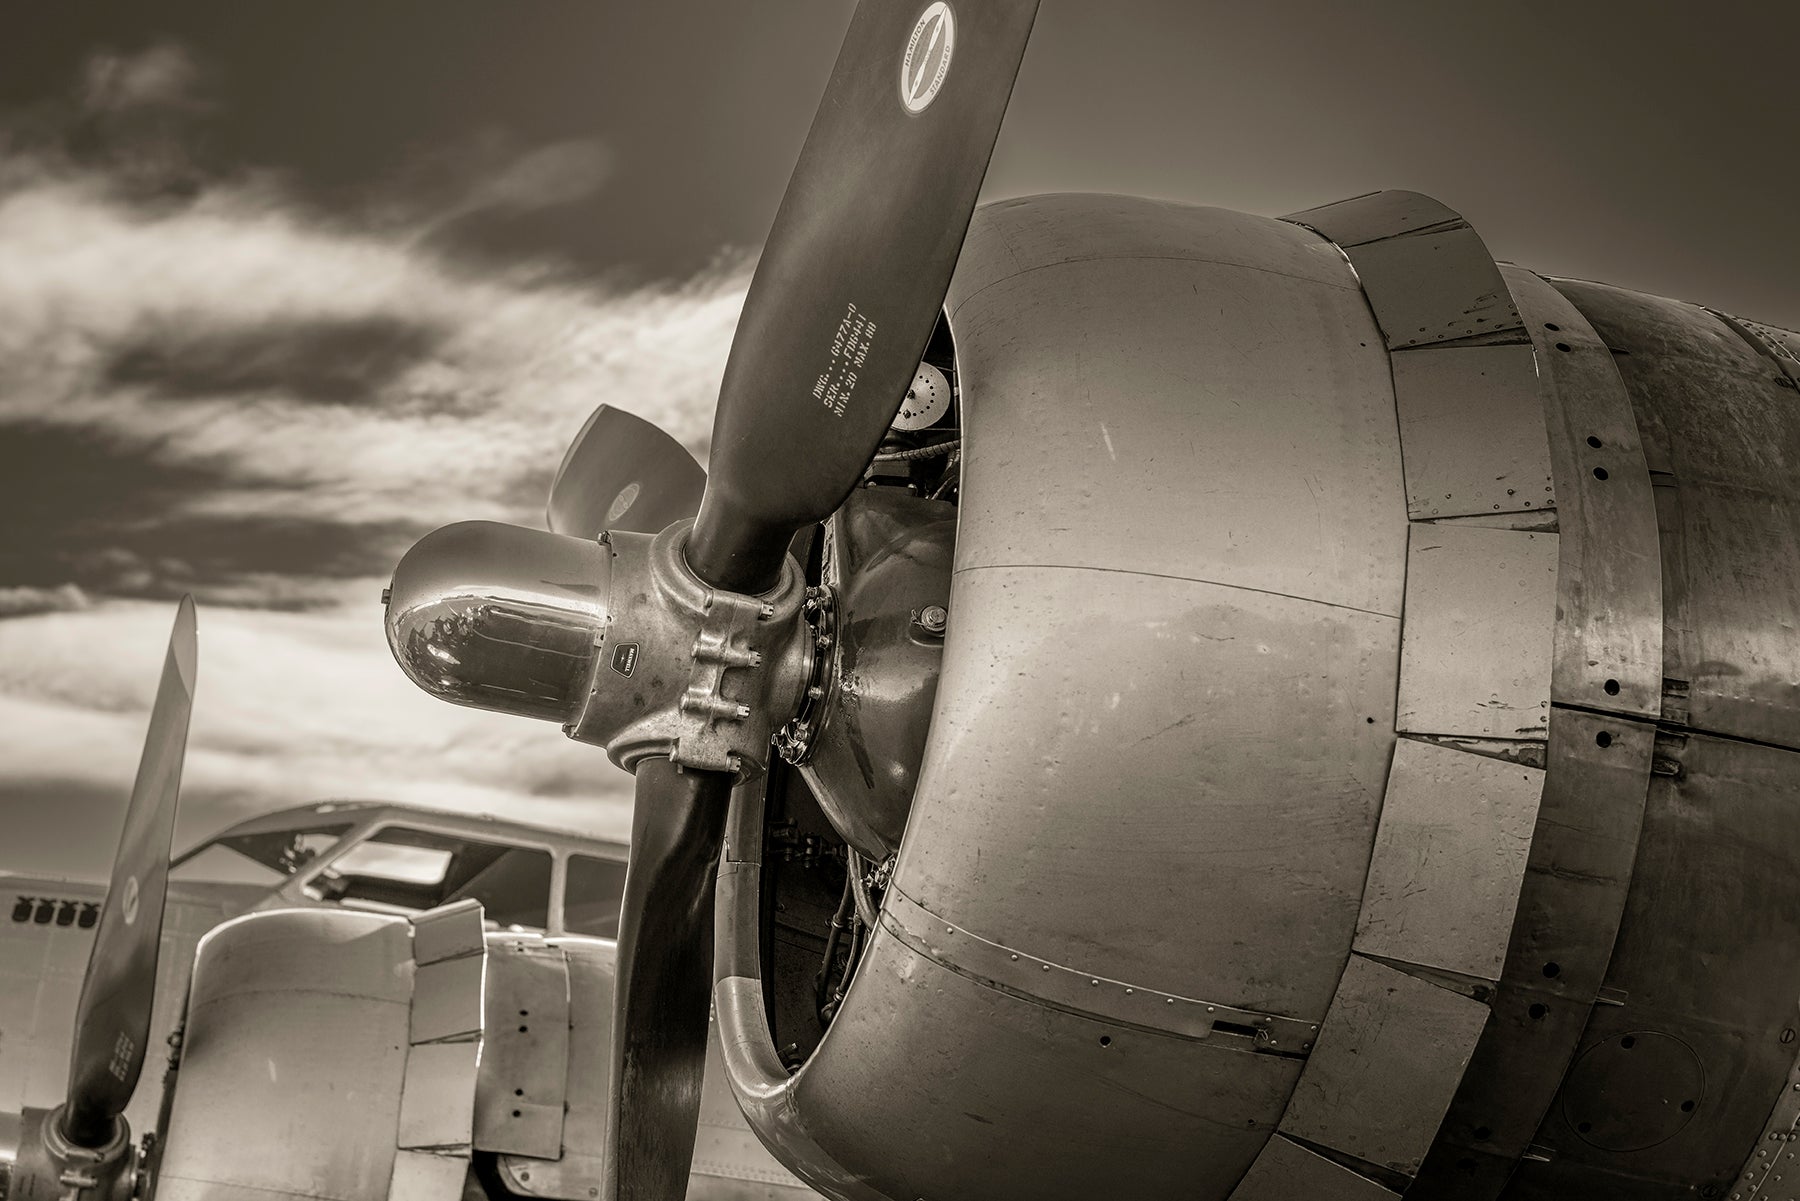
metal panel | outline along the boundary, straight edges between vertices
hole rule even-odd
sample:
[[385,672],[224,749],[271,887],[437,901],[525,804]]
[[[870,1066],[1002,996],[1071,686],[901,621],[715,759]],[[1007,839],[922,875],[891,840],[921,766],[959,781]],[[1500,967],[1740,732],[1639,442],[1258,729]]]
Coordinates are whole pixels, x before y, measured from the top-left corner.
[[1548,723],[1558,535],[1455,525],[1414,525],[1410,529],[1397,725],[1401,732],[1492,738],[1544,738]]
[[221,925],[203,942],[196,965],[180,1080],[163,1134],[156,1197],[184,1201],[239,1198],[375,1201],[385,1195],[394,1155],[408,1019],[405,992],[411,987],[410,927],[398,917],[324,908],[259,913]]
[[412,918],[414,962],[421,965],[480,952],[484,946],[484,923],[482,907],[478,899],[468,898],[420,914]]
[[1727,1196],[1778,1095],[1791,1087],[1800,969],[1800,857],[1800,752],[1696,734],[1685,737],[1664,733],[1658,746],[1628,903],[1606,980],[1625,1003],[1595,1007],[1582,1040],[1582,1050],[1535,1141],[1558,1148],[1553,1165],[1523,1164],[1520,1176],[1559,1196],[1572,1195],[1571,1174],[1585,1167],[1614,1176],[1610,1187],[1579,1195],[1617,1196],[1650,1180],[1688,1195]]
[[1653,729],[1646,724],[1558,707],[1552,710],[1544,787],[1503,971],[1494,996],[1491,1020],[1416,1184],[1423,1196],[1454,1195],[1461,1201],[1482,1201],[1498,1196],[1533,1139],[1572,1058],[1605,977],[1632,878],[1652,761]]
[[[946,659],[918,794],[893,879],[900,890],[973,933],[1049,962],[1174,995],[1318,1021],[1330,1000],[1353,935],[1390,754],[1399,624],[1390,618],[1247,590],[1129,573],[1023,567],[964,571],[954,578]],[[1131,782],[1131,803],[1111,804],[1123,779]],[[1157,913],[1157,922],[1120,918]],[[1282,848],[1272,871],[1271,844]]]
[[931,912],[894,886],[884,898],[881,924],[915,951],[955,971],[1084,1016],[1198,1040],[1214,1037],[1244,1039],[1238,1049],[1275,1050],[1299,1056],[1310,1050],[1319,1025],[1308,1021],[1170,994],[1054,964],[980,937]]
[[466,1147],[471,1143],[471,1127],[480,1043],[474,1042],[418,1044],[408,1050],[400,1109],[397,1146],[402,1149]]
[[1367,243],[1348,252],[1391,350],[1518,328],[1518,314],[1487,249],[1473,229],[1466,226],[1440,227],[1424,232]]
[[[1140,257],[1084,258],[997,282],[956,311],[954,324],[965,407],[965,459],[956,550],[957,568],[1034,564],[1126,570],[1216,582],[1397,616],[1402,590],[1404,496],[1388,359],[1355,277],[1334,249],[1298,226],[1196,208],[1164,231],[1161,249]],[[1337,263],[1336,283],[1284,273],[1273,263],[1230,261],[1240,239],[1324,248]],[[1080,233],[1104,248],[1126,236],[1108,223]]]
[[388,1191],[388,1201],[457,1201],[464,1196],[464,1184],[470,1168],[469,1160],[465,1156],[436,1154],[422,1151],[403,1150],[397,1152]]
[[1660,714],[1662,685],[1662,608],[1661,553],[1649,473],[1632,409],[1610,351],[1578,309],[1546,282],[1528,271],[1502,266],[1501,272],[1526,319],[1538,360],[1553,474],[1558,482],[1560,528],[1556,627],[1551,687],[1553,702],[1651,717]]
[[603,1157],[612,1073],[611,1019],[615,981],[616,944],[607,941],[570,937],[549,941],[566,955],[569,995],[568,1067],[565,1080],[566,1100],[561,1157],[553,1161],[502,1153],[497,1161],[510,1189],[523,1195],[584,1201],[603,1183],[606,1164]]
[[1432,1141],[1489,1013],[1486,1005],[1353,954],[1347,966],[1316,1045],[1280,1123],[1281,1132],[1408,1176],[1415,1173]]
[[1491,981],[1497,980],[1503,964],[1545,776],[1540,770],[1403,738],[1396,744],[1354,947],[1362,953]]
[[1558,288],[1576,304],[1611,348],[1637,414],[1653,469],[1660,456],[1669,473],[1655,478],[1662,532],[1665,612],[1664,676],[1672,683],[1668,718],[1698,729],[1800,749],[1800,579],[1800,404],[1793,390],[1779,385],[1770,360],[1715,317],[1694,306],[1592,284],[1559,281]]
[[1066,193],[1017,198],[983,205],[975,211],[944,305],[953,322],[963,315],[961,310],[997,282],[1022,274],[1100,258],[1147,260],[1173,258],[1208,260],[1227,267],[1249,267],[1359,291],[1340,251],[1326,240],[1277,221],[1214,208],[1121,195]]
[[[963,976],[919,955],[884,929],[873,937],[841,1010],[812,1059],[792,1081],[791,1109],[850,1174],[890,1197],[977,1197],[987,1201],[1040,1201],[1053,1197],[1155,1197],[1168,1195],[1177,1181],[1184,1196],[1224,1197],[1247,1170],[1274,1126],[1302,1065],[1286,1057],[1221,1049],[1221,1044],[1156,1034],[1063,1012]],[[1031,1147],[1030,1155],[996,1155],[995,1147]]]
[[1380,1201],[1401,1195],[1277,1134],[1270,1139],[1249,1171],[1230,1197],[1230,1201]]
[[415,1044],[480,1035],[483,1026],[482,1013],[483,976],[485,956],[473,955],[424,964],[415,970],[409,1041]]
[[1800,335],[1753,321],[1749,321],[1709,308],[1707,310],[1769,358],[1781,375],[1775,382],[1800,391]]
[[1392,355],[1394,390],[1403,455],[1409,516],[1414,519],[1554,508],[1549,450],[1532,346],[1430,347]]
[[490,942],[485,1003],[488,1014],[478,1075],[472,1142],[476,1148],[555,1160],[562,1151],[570,1040],[569,981],[565,952],[534,939],[506,938]]
[[[1791,1201],[1800,1182],[1800,1075],[1800,1063],[1796,1063],[1776,1101],[1747,1161],[1737,1175],[1747,1186],[1743,1191],[1743,1201],[1770,1201],[1781,1196]],[[1790,1183],[1784,1193],[1779,1186],[1789,1180],[1797,1183]]]
[[1402,190],[1390,189],[1371,193],[1288,215],[1281,219],[1312,227],[1346,249],[1368,242],[1409,233],[1448,223],[1464,223],[1461,216],[1437,200],[1423,194]]

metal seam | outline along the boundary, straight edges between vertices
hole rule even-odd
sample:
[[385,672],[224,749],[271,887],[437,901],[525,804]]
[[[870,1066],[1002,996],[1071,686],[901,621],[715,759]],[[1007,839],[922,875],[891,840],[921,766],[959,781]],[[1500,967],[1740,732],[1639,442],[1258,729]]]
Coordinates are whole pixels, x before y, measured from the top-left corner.
[[891,935],[919,955],[978,984],[1037,1005],[1097,1021],[1191,1041],[1216,1043],[1221,1049],[1303,1058],[1310,1052],[1319,1024],[1299,1018],[1183,996],[1081,971],[1048,961],[984,938],[944,918],[891,884],[880,918]]

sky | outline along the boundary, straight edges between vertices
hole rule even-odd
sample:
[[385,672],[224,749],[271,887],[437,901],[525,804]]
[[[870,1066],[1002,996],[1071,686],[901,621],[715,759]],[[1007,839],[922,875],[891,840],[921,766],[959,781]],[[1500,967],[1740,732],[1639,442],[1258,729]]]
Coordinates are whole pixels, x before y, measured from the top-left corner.
[[[178,845],[247,815],[326,797],[377,798],[508,815],[618,837],[629,829],[629,779],[552,725],[451,707],[420,694],[394,666],[382,637],[379,591],[403,549],[434,525],[475,517],[541,524],[543,498],[566,441],[603,401],[657,421],[704,458],[712,405],[745,286],[851,14],[844,1],[385,0],[382,4],[160,0],[158,4],[23,5],[9,14],[0,74],[0,868],[99,877],[111,858],[177,596],[198,597],[201,655]],[[1692,4],[1520,0],[1513,4],[1045,0],[983,193],[986,200],[1064,190],[1135,193],[1276,215],[1388,186],[1426,191],[1466,215],[1502,260],[1681,297],[1789,328],[1800,327],[1796,91],[1771,47],[1800,44],[1800,6],[1745,0]]]

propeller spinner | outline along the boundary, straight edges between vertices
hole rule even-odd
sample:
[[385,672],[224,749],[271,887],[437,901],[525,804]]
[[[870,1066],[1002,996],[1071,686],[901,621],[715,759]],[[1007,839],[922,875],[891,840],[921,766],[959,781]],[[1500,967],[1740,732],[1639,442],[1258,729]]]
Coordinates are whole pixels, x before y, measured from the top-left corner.
[[71,1197],[79,1190],[90,1197],[128,1196],[132,1186],[130,1133],[123,1117],[142,1070],[151,1024],[172,837],[196,677],[197,651],[195,604],[191,596],[184,596],[177,612],[124,825],[79,1000],[65,1103],[52,1111],[25,1111],[14,1192],[21,1201]]
[[[623,901],[615,1010],[609,1201],[681,1197],[694,1145],[707,1028],[713,884],[730,789],[766,764],[771,733],[800,707],[815,639],[801,618],[805,585],[787,549],[795,533],[828,517],[854,488],[900,405],[939,314],[1036,14],[1037,0],[985,0],[979,6],[866,0],[858,7],[755,273],[731,349],[716,410],[710,464],[697,517],[651,537],[614,528],[591,541],[479,522],[445,528],[420,541],[396,567],[386,625],[396,657],[415,682],[448,700],[561,721],[572,737],[605,745],[614,761],[637,772],[632,852]],[[552,528],[590,536],[600,500],[614,508],[640,474],[606,476],[632,455],[605,452],[599,414],[567,456],[551,500]]]

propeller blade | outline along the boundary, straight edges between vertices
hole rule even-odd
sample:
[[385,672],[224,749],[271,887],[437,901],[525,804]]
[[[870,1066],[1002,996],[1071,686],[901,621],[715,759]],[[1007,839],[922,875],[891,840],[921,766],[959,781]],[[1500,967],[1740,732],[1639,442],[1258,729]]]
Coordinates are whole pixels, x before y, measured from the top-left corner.
[[614,1075],[608,1131],[611,1190],[605,1201],[679,1201],[686,1193],[698,1122],[708,1032],[712,958],[712,913],[717,866],[732,787],[730,775],[677,768],[665,758],[644,761],[637,768],[633,829],[620,924],[614,1015]]
[[191,596],[183,596],[175,620],[135,782],[78,1005],[62,1134],[75,1146],[105,1147],[139,1080],[150,1030],[172,835],[196,675],[197,653],[195,605]]
[[679,442],[649,421],[603,404],[594,411],[570,446],[552,484],[547,511],[548,528],[555,533],[593,540],[606,529],[655,534],[677,521],[695,516],[706,484],[706,472]]
[[1035,17],[1038,0],[993,0],[964,4],[864,0],[856,12],[753,278],[728,360],[715,418],[707,489],[687,551],[688,564],[711,585],[753,595],[773,585],[792,533],[832,513],[856,483],[903,399],[940,311]]

